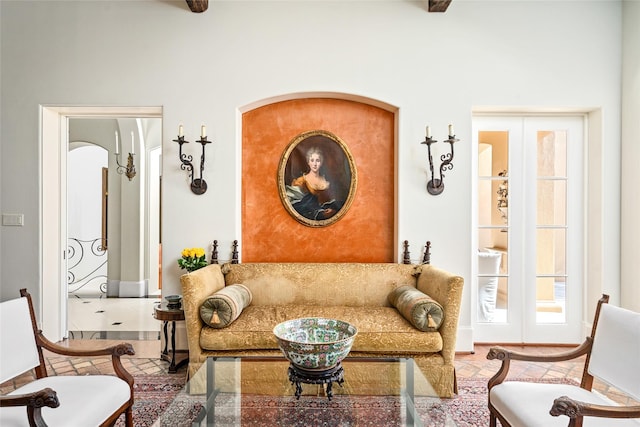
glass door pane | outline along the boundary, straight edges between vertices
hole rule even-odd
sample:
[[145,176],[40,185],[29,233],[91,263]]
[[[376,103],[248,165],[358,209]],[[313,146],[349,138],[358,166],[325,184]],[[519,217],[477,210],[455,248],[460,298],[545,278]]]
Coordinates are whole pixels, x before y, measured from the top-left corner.
[[509,154],[509,131],[484,131],[479,133],[478,156],[478,246],[477,313],[476,322],[507,323],[509,291],[508,284],[509,209],[509,178],[508,174]]
[[567,131],[539,130],[536,134],[536,169],[537,173],[536,210],[536,323],[564,323],[566,319],[565,295],[566,273],[566,251],[567,175]]

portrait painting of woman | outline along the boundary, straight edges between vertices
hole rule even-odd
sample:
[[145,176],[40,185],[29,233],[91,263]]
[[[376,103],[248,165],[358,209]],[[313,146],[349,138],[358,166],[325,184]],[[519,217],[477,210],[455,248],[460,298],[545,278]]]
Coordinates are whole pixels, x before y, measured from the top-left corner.
[[354,197],[357,181],[355,164],[347,146],[335,135],[327,131],[315,130],[300,134],[290,142],[281,159],[278,174],[279,193],[284,206],[294,218],[303,224],[317,227],[329,225],[340,219],[347,211]]

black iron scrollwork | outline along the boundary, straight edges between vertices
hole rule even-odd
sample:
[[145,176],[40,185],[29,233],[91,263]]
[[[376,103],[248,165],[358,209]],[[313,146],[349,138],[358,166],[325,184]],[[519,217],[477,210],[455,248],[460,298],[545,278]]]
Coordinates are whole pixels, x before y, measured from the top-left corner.
[[91,240],[82,240],[74,238],[69,238],[67,250],[67,279],[68,293],[73,293],[93,283],[98,283],[99,288],[102,293],[106,293],[107,289],[107,274],[106,270],[107,260],[107,252],[103,245],[103,239],[99,238]]

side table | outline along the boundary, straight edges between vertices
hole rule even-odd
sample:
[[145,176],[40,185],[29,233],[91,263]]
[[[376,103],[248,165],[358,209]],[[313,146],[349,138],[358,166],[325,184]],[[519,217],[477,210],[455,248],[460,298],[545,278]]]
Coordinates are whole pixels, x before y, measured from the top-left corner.
[[[188,355],[177,363],[176,362],[175,333],[176,325],[176,321],[181,321],[185,320],[184,312],[181,306],[177,308],[171,307],[168,307],[168,302],[164,301],[155,305],[154,310],[154,318],[163,322],[163,327],[165,343],[164,349],[161,354],[161,358],[166,361],[170,362],[168,373],[176,373],[179,367],[188,362]],[[169,358],[168,345],[168,323],[172,322],[171,339],[171,355]]]

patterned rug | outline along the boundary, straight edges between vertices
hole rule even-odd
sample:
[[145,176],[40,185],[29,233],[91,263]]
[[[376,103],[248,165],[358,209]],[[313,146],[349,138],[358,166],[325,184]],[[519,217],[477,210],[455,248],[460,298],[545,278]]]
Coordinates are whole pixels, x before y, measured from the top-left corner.
[[[238,410],[234,396],[222,395],[216,401],[215,425],[226,426],[240,425],[244,426],[295,427],[327,426],[334,427],[390,427],[403,425],[406,419],[405,404],[399,397],[382,397],[337,395],[330,402],[326,397],[302,396],[299,401],[293,396],[282,397],[264,396],[243,396]],[[181,391],[184,379],[182,375],[146,375],[136,377],[134,416],[134,426],[173,427],[190,426],[202,407],[202,397],[192,397]],[[415,406],[424,427],[467,427],[486,426],[489,422],[486,379],[459,379],[459,394],[451,399],[416,398]],[[124,426],[122,416],[116,425]],[[560,380],[548,380],[555,383]]]
[[489,411],[487,405],[487,383],[488,379],[458,379],[458,394],[454,397],[450,399],[442,399],[436,402],[432,400],[421,398],[416,398],[416,408],[421,415],[421,419],[425,427],[447,426],[466,427],[485,426],[489,426]]
[[[169,406],[174,406],[174,401],[180,392],[184,387],[185,379],[184,375],[178,374],[172,375],[138,375],[134,376],[134,397],[133,418],[135,427],[148,427],[153,425],[169,408]],[[189,408],[182,408],[180,417],[190,420],[195,418],[200,409],[199,405],[191,404]],[[122,427],[126,424],[122,415],[116,422],[116,427]]]
[[[219,406],[216,410],[216,425],[268,426],[287,427],[330,426],[359,427],[404,426],[407,420],[406,401],[398,396],[357,396],[339,395],[330,401],[325,397],[303,396],[298,401],[293,397],[242,396],[241,411],[225,411],[224,408],[238,406],[225,401],[224,397],[216,401]],[[426,427],[467,427],[488,425],[489,417],[487,406],[487,379],[479,380],[461,380],[459,386],[459,394],[451,399],[443,399],[423,397],[416,398],[415,407],[422,423]],[[226,400],[234,400],[227,396]]]

